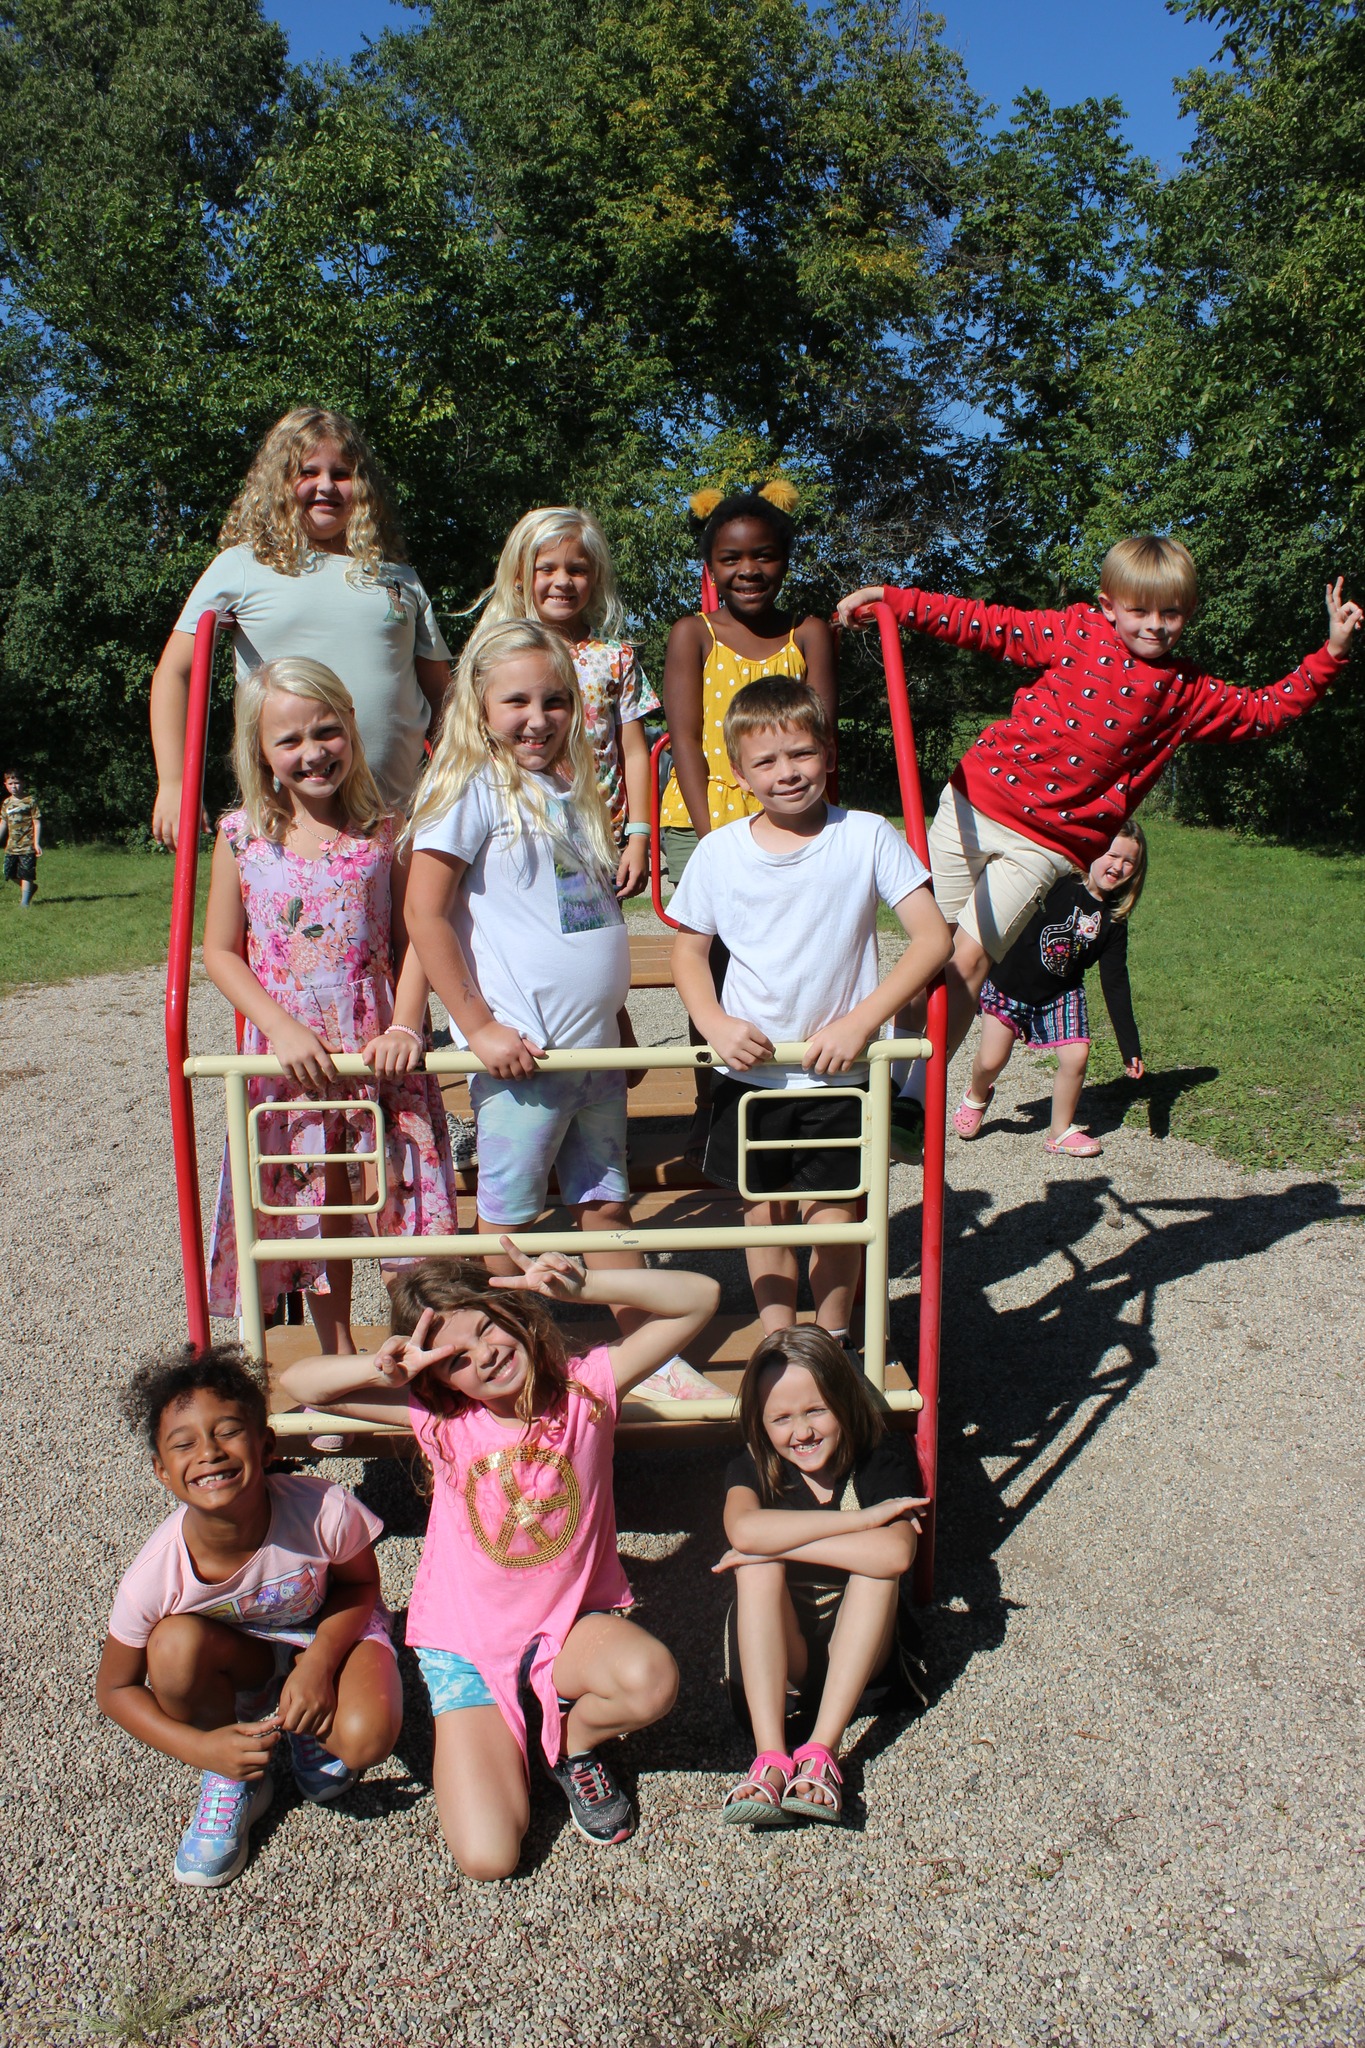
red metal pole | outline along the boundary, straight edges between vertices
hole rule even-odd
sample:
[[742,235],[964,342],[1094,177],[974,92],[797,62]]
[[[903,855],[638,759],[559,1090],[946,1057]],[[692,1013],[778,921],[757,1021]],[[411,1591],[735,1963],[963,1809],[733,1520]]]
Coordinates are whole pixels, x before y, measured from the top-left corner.
[[[914,1569],[916,1601],[927,1604],[933,1593],[937,1491],[939,1379],[941,1331],[947,1081],[947,992],[941,976],[929,991],[926,1030],[935,1054],[926,1067],[919,1339],[916,1381],[923,1405],[917,1417],[916,1448],[925,1493],[929,1500]],[[886,676],[889,708],[907,840],[920,859],[928,865],[926,823],[898,624],[889,606],[881,602],[875,606]]]
[[662,863],[661,800],[659,785],[659,758],[669,745],[669,736],[666,731],[652,748],[650,762],[651,897],[655,913],[664,924],[675,930],[680,929],[677,921],[668,916],[663,906],[661,886]]
[[165,1006],[165,1029],[177,1199],[189,1342],[199,1350],[208,1346],[210,1335],[192,1090],[183,1068],[189,1055],[188,1007],[209,704],[214,646],[219,620],[214,613],[204,613],[196,631],[188,697],[182,796],[174,877]]

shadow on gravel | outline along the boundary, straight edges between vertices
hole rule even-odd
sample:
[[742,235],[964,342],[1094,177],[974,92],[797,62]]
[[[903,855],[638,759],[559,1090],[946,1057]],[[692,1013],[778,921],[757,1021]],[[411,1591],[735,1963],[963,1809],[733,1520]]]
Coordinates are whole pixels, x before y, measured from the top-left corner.
[[[1148,1072],[1137,1082],[1124,1077],[1086,1088],[1084,1099],[1085,1127],[1102,1136],[1121,1127],[1136,1103],[1147,1103],[1147,1127],[1153,1136],[1162,1139],[1170,1136],[1173,1108],[1180,1098],[1217,1079],[1221,1070],[1210,1065]],[[1033,1099],[1016,1101],[1011,1111],[990,1111],[982,1126],[983,1137],[993,1128],[1020,1133],[1045,1132],[1051,1121],[1051,1071],[1045,1069],[1037,1078],[1047,1080],[1046,1092]]]
[[[1054,1180],[1032,1201],[993,1217],[988,1193],[959,1187],[948,1191],[947,1237],[952,1250],[945,1296],[936,1603],[926,1619],[935,1689],[946,1690],[977,1651],[1003,1639],[1010,1605],[1001,1594],[996,1553],[1158,1360],[1151,1331],[1160,1288],[1259,1251],[1322,1221],[1365,1214],[1330,1185],[1308,1180],[1274,1194],[1146,1199],[1121,1195],[1107,1174]],[[990,1292],[1047,1263],[1047,1277],[1030,1300],[995,1306]],[[1105,1225],[1126,1236],[1112,1254],[1083,1263],[1072,1248]],[[910,1300],[902,1343],[913,1346],[915,1301]],[[1208,1327],[1221,1327],[1221,1314],[1212,1310]]]
[[[1157,1361],[1152,1322],[1160,1288],[1266,1248],[1322,1221],[1365,1214],[1327,1183],[1306,1180],[1279,1193],[1180,1198],[1124,1196],[1103,1171],[1054,1179],[1031,1201],[997,1215],[985,1189],[949,1188],[946,1227],[950,1253],[945,1300],[936,1599],[923,1618],[933,1699],[949,1691],[973,1657],[1003,1641],[1013,1604],[1003,1594],[995,1555]],[[622,1745],[623,1774],[675,1772],[731,1777],[750,1757],[730,1713],[723,1682],[723,1627],[730,1582],[710,1569],[725,1547],[721,1517],[724,1450],[644,1452],[623,1449],[615,1461],[618,1522],[640,1622],[669,1646],[682,1674],[678,1702],[665,1722]],[[401,1651],[406,1716],[397,1752],[411,1779],[376,1788],[395,1803],[408,1804],[431,1784],[432,1722],[414,1656]],[[396,1535],[421,1535],[427,1513],[406,1460],[367,1460],[358,1493]],[[845,1760],[851,1819],[858,1825],[864,1770],[902,1734],[906,1717],[891,1713],[871,1722]],[[557,1793],[538,1773],[522,1871],[538,1866],[568,1820]],[[892,1272],[913,1274],[918,1256],[918,1209],[892,1218]],[[918,1299],[910,1295],[893,1304],[893,1344],[900,1356],[915,1357]],[[1040,1279],[1030,1299],[995,1305],[991,1294],[1036,1271]],[[1115,1235],[1112,1255],[1086,1244],[1087,1265],[1074,1249],[1108,1226]],[[1192,1069],[1172,1078],[1194,1086],[1212,1070]]]

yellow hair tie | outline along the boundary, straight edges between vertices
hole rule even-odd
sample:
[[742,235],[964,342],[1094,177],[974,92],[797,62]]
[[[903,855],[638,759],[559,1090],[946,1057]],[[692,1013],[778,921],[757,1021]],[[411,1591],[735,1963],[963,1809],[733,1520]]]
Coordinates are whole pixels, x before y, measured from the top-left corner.
[[789,516],[794,514],[799,503],[800,495],[798,489],[790,479],[780,476],[772,479],[760,490],[759,495],[776,508]]
[[713,487],[708,487],[697,491],[689,498],[689,507],[694,517],[700,521],[706,521],[723,500],[723,492]]

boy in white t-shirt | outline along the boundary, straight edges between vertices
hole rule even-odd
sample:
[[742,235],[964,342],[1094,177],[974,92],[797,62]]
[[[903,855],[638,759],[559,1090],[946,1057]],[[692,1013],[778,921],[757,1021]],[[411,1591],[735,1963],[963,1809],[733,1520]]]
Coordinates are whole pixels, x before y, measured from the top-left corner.
[[261,1381],[238,1347],[220,1344],[197,1354],[190,1348],[140,1369],[124,1397],[125,1414],[149,1444],[156,1478],[181,1504],[151,1535],[118,1586],[96,1683],[98,1707],[135,1738],[203,1772],[197,1810],[179,1845],[173,1871],[180,1884],[215,1887],[232,1881],[247,1861],[250,1827],[271,1804],[274,1762],[287,1751],[302,1795],[318,1803],[344,1795],[363,1769],[389,1755],[401,1727],[402,1696],[373,1547],[383,1523],[346,1490],[313,1475],[277,1476],[267,1472],[274,1445]]
[[[694,1022],[720,1057],[705,1159],[706,1175],[720,1185],[737,1186],[739,1103],[748,1096],[747,1136],[792,1146],[790,1151],[748,1154],[748,1185],[786,1191],[857,1186],[858,1152],[801,1148],[801,1140],[858,1135],[858,1104],[841,1095],[823,1103],[808,1091],[866,1085],[867,1069],[859,1057],[885,1024],[942,969],[951,952],[951,936],[929,888],[929,873],[883,817],[829,805],[824,792],[833,761],[832,737],[823,705],[807,684],[770,677],[739,689],[725,715],[724,740],[737,780],[763,806],[760,813],[714,830],[701,839],[669,908],[681,926],[672,957],[675,983]],[[818,1324],[846,1341],[861,1260],[857,1245],[819,1246],[811,1253],[810,1280]],[[759,1247],[748,1251],[749,1275],[765,1332],[795,1323],[799,1267],[790,1247]],[[876,920],[881,901],[892,907],[910,943],[885,977],[879,971]],[[831,1224],[854,1220],[856,1200],[803,1200],[802,1221]],[[803,1069],[768,1065],[776,1042],[809,1040]],[[783,1221],[784,1202],[755,1201],[746,1205],[746,1222],[756,1227]],[[710,941],[718,936],[731,954],[719,1000],[709,970]]]

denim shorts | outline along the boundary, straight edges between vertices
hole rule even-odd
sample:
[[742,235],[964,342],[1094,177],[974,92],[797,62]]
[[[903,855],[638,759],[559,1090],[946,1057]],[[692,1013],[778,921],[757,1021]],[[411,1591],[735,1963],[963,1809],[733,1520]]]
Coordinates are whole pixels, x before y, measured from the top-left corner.
[[550,1169],[556,1169],[561,1199],[568,1204],[626,1200],[629,1190],[626,1169],[626,1074],[601,1070],[538,1075],[506,1081],[475,1073],[470,1080],[471,1103],[477,1124],[479,1216],[489,1225],[506,1230],[532,1222],[546,1207]]
[[429,1696],[433,1717],[463,1708],[496,1705],[494,1697],[476,1666],[460,1653],[431,1648],[417,1647],[415,1653]]

